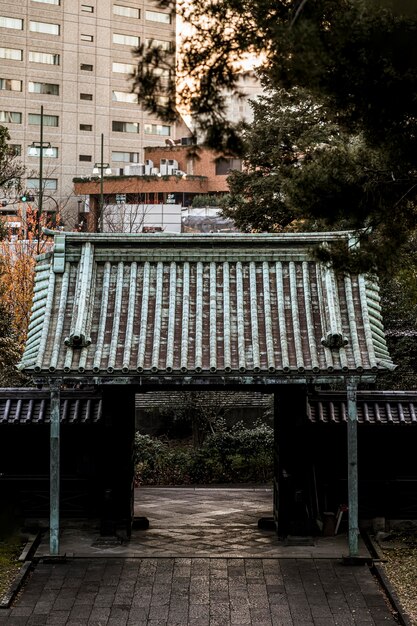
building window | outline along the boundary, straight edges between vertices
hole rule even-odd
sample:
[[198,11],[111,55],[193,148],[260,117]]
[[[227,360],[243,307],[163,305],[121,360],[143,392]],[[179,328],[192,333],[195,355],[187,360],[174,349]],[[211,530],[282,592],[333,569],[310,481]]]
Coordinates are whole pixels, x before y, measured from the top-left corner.
[[22,90],[22,82],[21,80],[13,79],[8,79],[0,78],[0,90],[16,91],[21,92]]
[[1,47],[0,50],[0,58],[5,59],[22,61],[23,57],[23,51],[18,49]]
[[137,94],[129,92],[112,91],[112,101],[117,102],[129,103],[133,103],[137,104],[138,102],[138,98]]
[[60,6],[61,3],[60,0],[31,0],[34,2],[49,4]]
[[[49,178],[45,178],[47,179],[43,179],[43,188],[47,190],[57,190],[57,179]],[[39,185],[40,183],[39,178],[28,178],[26,181],[26,187],[29,189],[39,189]]]
[[60,89],[58,84],[54,84],[37,82],[28,82],[28,89],[29,93],[35,93],[59,96],[59,91]]
[[23,19],[8,17],[4,16],[0,16],[0,27],[21,30],[23,30]]
[[171,24],[171,15],[168,13],[163,13],[158,11],[146,10],[145,13],[145,17],[147,21],[152,21],[160,23],[169,24]]
[[168,96],[156,95],[155,98],[156,103],[162,107],[166,107],[170,104],[169,103],[170,100]]
[[80,70],[83,71],[93,71],[93,65],[89,64],[81,63],[80,66]]
[[172,51],[172,42],[170,41],[155,39],[146,39],[146,47],[151,48],[159,48],[163,50],[168,52]]
[[4,111],[0,111],[0,123],[10,123],[21,124],[22,122],[22,113],[20,112]]
[[139,133],[139,123],[132,122],[112,121],[112,131],[115,132],[138,133]]
[[60,54],[54,54],[41,52],[29,51],[29,61],[39,63],[56,65],[60,65]]
[[[59,126],[59,116],[53,115],[47,115],[43,114],[43,122],[44,126],[57,127]],[[29,125],[41,125],[41,115],[37,114],[29,113],[28,119]]]
[[113,151],[112,154],[112,161],[118,162],[133,163],[139,163],[139,153],[135,152],[129,152]]
[[80,93],[80,100],[91,101],[93,100],[93,95],[91,94],[84,93]]
[[231,170],[236,170],[241,171],[241,159],[225,158],[221,158],[216,160],[215,165],[215,171],[216,175],[228,175]]
[[126,45],[132,47],[138,47],[140,43],[140,38],[137,36],[123,34],[113,33],[113,43],[122,45]]
[[90,155],[85,155],[81,154],[80,156],[79,154],[79,161],[82,162],[91,162],[92,160],[92,156]]
[[86,42],[93,42],[94,38],[93,35],[85,34],[81,34],[80,36],[80,40]]
[[115,5],[117,4],[113,5],[113,14],[116,15],[138,19],[140,18],[140,10],[135,8],[128,7],[123,5]]
[[12,155],[15,156],[21,156],[22,150],[22,146],[19,144],[9,144],[9,148]]
[[45,34],[58,35],[60,34],[60,25],[58,24],[47,23],[35,21],[30,21],[29,28],[31,32],[41,33]]
[[161,84],[167,84],[169,80],[171,75],[170,70],[157,67],[153,69],[153,73],[154,75],[159,77],[161,81]]
[[[56,147],[51,147],[47,148],[43,148],[43,154],[44,158],[58,158],[58,148]],[[35,157],[39,158],[40,154],[40,147],[28,146],[28,156],[31,157]]]
[[80,131],[88,131],[88,132],[92,131],[92,125],[90,124],[80,124],[79,127]]
[[136,71],[136,66],[132,64],[113,62],[112,65],[112,71],[116,73],[132,74]]
[[81,11],[84,12],[93,13],[94,11],[94,7],[91,5],[82,4],[81,7]]
[[144,133],[147,134],[152,134],[166,136],[170,136],[171,132],[171,127],[167,125],[145,123],[144,126]]

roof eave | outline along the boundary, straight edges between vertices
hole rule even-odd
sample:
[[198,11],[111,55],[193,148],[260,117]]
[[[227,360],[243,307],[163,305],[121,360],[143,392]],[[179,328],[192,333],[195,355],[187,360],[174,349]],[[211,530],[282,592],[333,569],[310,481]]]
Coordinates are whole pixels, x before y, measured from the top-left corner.
[[169,374],[163,373],[141,374],[123,374],[119,375],[109,374],[65,373],[60,371],[37,373],[27,370],[34,378],[36,384],[47,384],[57,379],[65,379],[66,384],[74,384],[79,383],[95,385],[122,385],[151,386],[172,385],[176,386],[183,385],[200,385],[204,386],[219,385],[225,386],[244,385],[256,385],[277,386],[293,384],[300,384],[305,385],[309,384],[318,385],[334,383],[343,383],[352,376],[364,383],[375,383],[377,372],[358,372],[301,374],[297,373],[278,376],[248,373],[242,374],[203,373],[197,374]]

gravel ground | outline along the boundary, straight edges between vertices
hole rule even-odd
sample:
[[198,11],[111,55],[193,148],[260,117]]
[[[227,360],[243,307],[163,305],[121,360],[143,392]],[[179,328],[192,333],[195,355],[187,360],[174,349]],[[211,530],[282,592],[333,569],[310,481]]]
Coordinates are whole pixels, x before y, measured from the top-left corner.
[[380,543],[386,563],[383,564],[388,578],[392,584],[404,608],[412,622],[413,626],[417,626],[417,532],[411,535],[409,534],[399,534],[392,537],[390,541]]
[[17,559],[21,550],[21,541],[17,539],[13,539],[6,541],[0,541],[0,600],[8,589],[10,584],[19,570],[21,566]]

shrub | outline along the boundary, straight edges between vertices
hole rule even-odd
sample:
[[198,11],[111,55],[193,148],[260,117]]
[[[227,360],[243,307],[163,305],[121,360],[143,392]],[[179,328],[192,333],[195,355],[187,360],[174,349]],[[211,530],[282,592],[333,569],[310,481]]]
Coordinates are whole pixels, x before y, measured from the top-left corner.
[[247,428],[240,424],[235,425],[230,431],[221,431],[208,436],[201,447],[197,449],[186,447],[171,448],[165,443],[146,435],[137,434],[135,442],[136,484],[202,484],[236,482],[266,482],[273,478],[273,433],[272,428],[258,421],[253,428]]
[[220,199],[217,195],[203,194],[199,194],[201,195],[194,196],[191,207],[195,208],[206,207],[218,207]]

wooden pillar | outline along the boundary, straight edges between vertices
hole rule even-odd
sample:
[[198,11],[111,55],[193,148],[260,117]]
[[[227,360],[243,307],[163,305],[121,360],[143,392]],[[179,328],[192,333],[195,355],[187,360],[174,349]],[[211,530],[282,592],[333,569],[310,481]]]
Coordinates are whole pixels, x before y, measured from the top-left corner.
[[59,555],[60,544],[59,542],[60,520],[60,423],[60,390],[61,380],[56,380],[50,386],[50,555],[54,556]]
[[107,535],[120,534],[124,537],[129,537],[133,518],[133,446],[135,427],[135,391],[133,386],[125,385],[110,385],[103,388],[103,403],[104,429],[103,438],[101,442],[102,464],[102,498],[101,535]]
[[349,557],[353,558],[358,556],[358,537],[359,533],[358,512],[358,456],[357,433],[357,421],[358,417],[357,410],[357,382],[355,378],[349,378],[347,381],[347,409],[348,413],[347,434],[348,474],[348,524],[349,528],[348,533]]
[[311,535],[311,520],[307,518],[308,498],[308,473],[310,468],[305,439],[306,401],[306,385],[283,385],[276,388],[275,397],[274,426],[274,465],[275,469],[274,484],[274,515],[279,535]]

